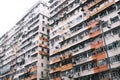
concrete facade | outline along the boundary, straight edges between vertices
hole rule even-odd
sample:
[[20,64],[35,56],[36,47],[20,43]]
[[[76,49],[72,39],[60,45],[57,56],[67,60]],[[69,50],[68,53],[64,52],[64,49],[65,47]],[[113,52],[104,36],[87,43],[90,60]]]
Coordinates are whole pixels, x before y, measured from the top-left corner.
[[119,80],[120,78],[120,26],[120,0],[51,0],[49,1],[50,5],[50,21],[49,23],[51,27],[50,34],[50,80]]
[[49,62],[48,60],[49,50],[48,37],[49,39],[48,33],[49,35],[48,23],[48,19],[49,15],[48,10],[48,6],[43,2],[39,2],[33,6],[19,22],[10,30],[0,38],[0,80],[47,80],[48,76],[48,66]]

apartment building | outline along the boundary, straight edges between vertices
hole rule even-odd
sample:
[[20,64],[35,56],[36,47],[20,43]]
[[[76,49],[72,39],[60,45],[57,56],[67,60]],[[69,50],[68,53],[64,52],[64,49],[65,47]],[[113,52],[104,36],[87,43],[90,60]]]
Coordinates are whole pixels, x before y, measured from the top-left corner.
[[40,1],[31,8],[19,22],[15,24],[15,26],[0,38],[0,80],[48,80],[48,61],[49,49],[48,36],[49,32],[48,25],[48,7],[45,3]]
[[120,80],[120,0],[51,0],[49,1],[50,5],[50,15],[49,24],[51,28],[50,33],[50,80]]

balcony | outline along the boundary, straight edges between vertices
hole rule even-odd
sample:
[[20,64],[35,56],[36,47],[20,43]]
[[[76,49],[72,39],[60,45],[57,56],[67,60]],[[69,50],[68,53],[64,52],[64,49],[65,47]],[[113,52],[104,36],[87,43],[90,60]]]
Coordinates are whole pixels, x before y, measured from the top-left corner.
[[83,3],[84,3],[88,0],[81,0],[82,2]]
[[42,43],[39,43],[39,47],[43,47],[47,49],[49,48],[47,44],[42,45]]
[[43,55],[48,56],[49,54],[49,53],[44,51],[43,54]]
[[64,50],[70,48],[70,47],[80,43],[90,38],[88,37],[90,36],[86,36],[84,37],[80,40],[79,38],[76,42],[72,43],[72,42],[66,45],[61,48],[60,48],[59,52]]
[[109,66],[108,68],[108,65],[103,65],[105,66],[101,66],[94,68],[94,73],[97,73],[102,72],[108,70]]
[[100,22],[98,21],[95,21],[91,22],[88,26],[89,29],[96,27],[96,25]]
[[[78,16],[71,21],[70,20],[71,24],[70,22],[70,28],[71,28],[77,25],[83,21],[84,20],[86,20],[81,17],[79,16],[81,15]],[[80,13],[79,12],[79,14],[80,14]]]
[[101,60],[106,58],[106,53],[104,52],[97,54],[93,56],[92,57],[93,60]]
[[25,78],[25,80],[30,80],[30,76],[29,78]]
[[44,38],[44,41],[46,42],[50,41],[46,38]]
[[39,47],[42,47],[42,44],[40,42]]
[[113,56],[118,55],[120,51],[120,47],[117,47],[117,48],[109,50],[108,51],[109,55],[108,53],[109,57]]
[[38,46],[38,44],[34,44],[36,45],[32,45],[28,47],[26,48],[28,49],[25,49],[20,53],[16,56],[19,56],[24,54],[31,49],[33,49],[33,48]]
[[92,43],[91,46],[92,49],[96,49],[100,47],[103,47],[104,46],[104,42],[101,40],[102,41],[94,42]]
[[31,80],[33,79],[37,79],[37,74],[36,74],[32,76],[31,75]]
[[60,70],[59,66],[58,68],[53,69],[53,73],[60,71]]
[[38,60],[38,57],[33,57],[35,58],[30,58],[25,61],[26,64],[25,65],[31,64],[32,63]]
[[[65,39],[68,39],[74,36],[79,34],[79,33],[84,31],[88,29],[86,26],[85,28],[83,28],[74,32],[74,33],[69,34],[71,35],[67,35],[66,34]],[[65,41],[63,39],[59,39],[61,40],[59,42]]]
[[48,45],[43,45],[45,46],[43,47],[48,49],[49,48]]
[[64,55],[60,58],[63,60],[70,58],[72,58],[73,55],[68,53]]
[[100,29],[95,32],[91,33],[90,34],[90,38],[93,38],[101,34],[102,32]]
[[[74,0],[69,0],[69,1],[66,5],[65,3],[63,7],[61,4],[63,4],[65,1],[66,0],[62,0],[62,2],[59,6],[58,10],[57,8],[58,7],[54,8],[54,10],[57,9],[57,10],[52,13],[51,16],[52,17],[58,13],[63,9],[64,9],[70,4],[74,2]],[[69,12],[67,12],[67,14],[73,10],[79,6],[79,5],[74,4],[72,8],[73,9],[69,8],[71,10],[68,10]],[[60,5],[62,6],[61,8]],[[53,8],[52,10],[53,12]],[[51,12],[51,10],[49,11]],[[57,4],[57,6],[58,6],[58,5]]]
[[52,64],[56,63],[60,61],[61,61],[60,58],[60,57],[56,58],[52,61],[51,65]]
[[33,69],[32,67],[30,71],[32,72],[37,71],[38,67],[36,66],[33,67]]
[[109,31],[107,30],[113,29],[119,26],[120,26],[119,22],[120,24],[120,20],[114,23],[112,23],[110,27],[112,28],[108,29],[110,28],[107,28],[107,26],[104,28],[103,29],[104,32]]
[[120,67],[120,61],[118,60],[116,60],[116,61],[110,64],[112,69],[116,69]]
[[67,13],[67,14],[71,12],[76,9],[76,8],[80,6],[79,2],[78,4],[74,4],[72,8],[69,8],[68,12]]
[[76,60],[76,65],[82,64],[93,60],[92,57],[89,57],[81,59],[77,61]]
[[54,78],[53,80],[61,80],[61,78],[59,76],[58,78]]
[[59,49],[56,49],[56,51],[55,49],[51,55],[53,55],[59,52]]
[[120,32],[119,34],[110,36],[109,37],[105,37],[106,44],[111,44],[109,43],[114,42],[120,40],[120,36],[119,38]]
[[83,48],[78,50],[78,51],[73,54],[74,56],[83,52],[90,50],[92,48],[90,46],[86,46]]
[[39,50],[38,53],[38,54],[43,55],[47,55],[45,56],[49,55],[47,52]]
[[62,4],[65,0],[62,0],[58,3],[60,4],[56,4],[58,5],[56,6],[50,10],[50,12],[54,10]]
[[101,2],[103,0],[94,0],[96,1],[90,4],[86,7],[87,10]]
[[67,64],[63,66],[61,66],[60,70],[63,71],[65,71],[73,68],[73,64],[71,63],[69,64]]
[[7,80],[12,80],[12,78],[8,78]]
[[39,40],[43,40],[43,37],[39,37]]
[[111,0],[110,2],[105,2],[101,8],[98,8],[89,15],[88,17],[93,16],[98,13],[102,11],[115,3],[115,0]]
[[40,54],[41,56],[42,53],[41,49],[40,51],[39,49],[38,54]]
[[81,78],[82,76],[86,76],[89,75],[94,74],[94,69],[93,68],[91,69],[85,70],[80,72],[81,76],[80,74]]
[[74,74],[74,78],[77,78],[81,76],[80,72],[78,72]]
[[61,59],[64,60],[72,57],[73,55],[68,53],[68,54],[61,56],[63,57],[59,57],[55,58],[53,61],[52,60],[50,64],[53,64],[61,61]]
[[[77,25],[83,21],[83,20],[87,20],[86,19],[85,17],[84,19],[80,17],[82,14],[81,12],[77,13],[76,15],[72,16],[66,20],[62,22],[60,22],[58,26],[61,26],[66,27],[68,25],[67,29],[68,28],[71,28],[75,26],[76,25]],[[56,36],[60,34],[56,33],[54,36],[50,36],[50,40],[51,39]],[[54,30],[50,31],[50,33],[51,33],[59,27],[54,27]],[[68,24],[69,22],[70,24]],[[71,22],[72,23],[70,23],[70,22]],[[66,25],[66,23],[67,23],[67,24]]]

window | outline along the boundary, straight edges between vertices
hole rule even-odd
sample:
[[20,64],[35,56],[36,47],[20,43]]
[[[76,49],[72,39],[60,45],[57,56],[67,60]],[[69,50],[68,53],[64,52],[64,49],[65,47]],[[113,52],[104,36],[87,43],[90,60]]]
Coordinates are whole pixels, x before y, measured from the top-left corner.
[[107,46],[108,50],[115,49],[118,47],[119,47],[119,43],[120,41],[116,41],[112,43]]
[[80,72],[80,66],[78,66],[75,68],[75,72]]
[[42,41],[42,44],[44,44],[44,41]]
[[44,37],[44,34],[42,34],[42,37]]
[[91,76],[92,80],[99,80],[99,78],[98,74],[95,74]]
[[42,52],[44,52],[44,48],[42,46]]
[[49,34],[49,29],[47,29],[47,34]]
[[44,57],[45,56],[41,55],[41,58],[44,59]]
[[102,25],[103,28],[108,26],[108,21],[105,21]]
[[120,30],[120,28],[116,28],[112,30],[113,35],[115,35],[119,34]]
[[44,27],[42,27],[42,31],[44,31]]
[[35,71],[30,74],[33,75],[37,74],[37,71]]
[[103,52],[105,50],[103,49],[105,48],[101,47],[97,49],[96,50],[97,55],[98,54]]
[[102,66],[107,64],[107,60],[105,59],[98,61],[98,66]]
[[43,65],[45,64],[41,63],[41,67],[45,66]]
[[120,2],[118,2],[117,5],[118,9],[120,9]]
[[87,70],[88,70],[88,64],[83,64],[82,69],[82,71]]
[[43,77],[43,71],[41,71],[41,77]]
[[119,70],[115,70],[112,72],[112,76],[115,78],[119,78],[120,74],[120,70],[118,69]]
[[115,22],[119,21],[119,17],[117,16],[112,18],[111,19],[111,23],[115,23]]
[[88,55],[89,57],[95,55],[95,52],[93,51],[91,52],[89,52]]
[[109,74],[107,72],[103,72],[102,74],[101,72],[101,79],[109,78]]
[[112,63],[116,62],[116,60],[115,56],[110,58],[110,63]]
[[43,19],[46,17],[42,16]]
[[42,21],[42,24],[45,24],[45,21]]
[[89,65],[90,69],[94,68],[95,66],[96,68],[96,62],[92,61],[94,62],[90,62]]
[[116,10],[116,6],[114,5],[108,8],[108,12],[109,14],[115,11]]
[[106,11],[104,11],[100,13],[100,18],[101,18],[107,15]]
[[118,55],[116,55],[110,58],[110,62],[112,63],[120,61],[120,54]]

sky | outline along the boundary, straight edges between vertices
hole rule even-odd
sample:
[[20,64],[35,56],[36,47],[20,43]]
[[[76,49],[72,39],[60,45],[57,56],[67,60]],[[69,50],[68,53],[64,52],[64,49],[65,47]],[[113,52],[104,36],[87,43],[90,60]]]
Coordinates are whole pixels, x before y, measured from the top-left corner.
[[[0,0],[0,37],[12,28],[25,14],[31,7],[39,1],[40,0]],[[46,2],[49,0],[44,0]]]

